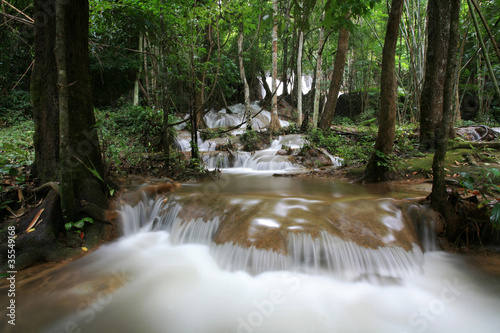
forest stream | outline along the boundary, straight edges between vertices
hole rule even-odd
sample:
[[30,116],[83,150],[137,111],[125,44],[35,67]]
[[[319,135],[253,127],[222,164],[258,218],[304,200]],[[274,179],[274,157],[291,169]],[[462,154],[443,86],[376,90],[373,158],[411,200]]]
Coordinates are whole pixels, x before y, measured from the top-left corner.
[[[4,324],[2,332],[259,332],[397,332],[497,332],[500,325],[500,277],[489,274],[468,263],[463,257],[439,250],[432,232],[432,215],[414,199],[428,194],[411,188],[389,192],[328,179],[285,177],[286,173],[305,171],[291,157],[277,154],[284,144],[293,149],[302,142],[300,136],[285,136],[276,139],[267,149],[258,152],[216,153],[206,143],[205,164],[223,169],[218,180],[182,183],[180,188],[167,196],[145,197],[136,205],[124,204],[120,209],[122,234],[120,238],[69,264],[55,267],[18,283],[16,295],[17,321],[15,326]],[[4,318],[6,311],[4,306],[0,312]],[[185,145],[180,134],[179,145]]]

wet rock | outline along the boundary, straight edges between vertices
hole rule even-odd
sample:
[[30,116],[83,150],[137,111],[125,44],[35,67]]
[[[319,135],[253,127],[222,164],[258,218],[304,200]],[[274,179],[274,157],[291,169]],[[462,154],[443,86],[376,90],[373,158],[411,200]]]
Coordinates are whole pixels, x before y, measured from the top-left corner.
[[305,167],[310,168],[314,168],[328,166],[333,166],[333,162],[330,157],[323,152],[319,149],[311,148],[301,152],[303,158],[301,162]]

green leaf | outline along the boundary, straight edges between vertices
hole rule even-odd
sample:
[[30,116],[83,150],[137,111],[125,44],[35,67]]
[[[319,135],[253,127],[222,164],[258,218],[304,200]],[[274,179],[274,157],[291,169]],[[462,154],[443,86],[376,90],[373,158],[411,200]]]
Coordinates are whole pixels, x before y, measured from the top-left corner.
[[82,218],[79,222],[85,222],[83,223],[87,222],[90,223],[94,223],[93,219],[90,217],[86,217]]
[[65,223],[65,228],[66,230],[70,230],[72,228],[73,224],[72,222],[67,222],[69,223]]
[[499,229],[500,227],[500,203],[496,203],[493,208],[490,216],[490,220],[493,225],[496,229]]
[[494,177],[500,177],[500,170],[495,168],[491,168],[490,171],[491,172],[493,173]]
[[17,168],[11,167],[9,170],[9,175],[14,177],[18,175],[19,174],[19,170]]
[[473,181],[472,181],[469,179],[465,179],[462,181],[462,185],[469,190],[472,191],[474,190],[474,186]]
[[75,223],[73,223],[73,227],[74,226],[79,229],[83,228],[84,227],[84,223],[83,219]]

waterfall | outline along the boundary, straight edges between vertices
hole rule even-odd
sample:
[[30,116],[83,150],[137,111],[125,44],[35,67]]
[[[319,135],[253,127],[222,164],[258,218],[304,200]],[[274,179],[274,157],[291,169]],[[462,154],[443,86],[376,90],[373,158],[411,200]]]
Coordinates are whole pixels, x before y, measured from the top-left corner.
[[[224,173],[219,181],[186,185],[167,197],[145,197],[135,206],[124,204],[120,210],[123,236],[78,259],[18,280],[15,287],[16,327],[0,320],[0,331],[7,333],[24,332],[109,332],[244,333],[363,332],[388,333],[497,332],[499,327],[500,287],[498,275],[486,273],[459,256],[441,251],[422,252],[414,223],[436,222],[425,206],[374,194],[359,186],[322,180],[264,176],[260,173],[240,174]],[[0,300],[7,300],[8,283],[4,283]],[[4,318],[8,308],[4,307],[0,312]]]
[[[166,202],[164,197],[156,200],[146,198],[134,207],[126,205],[120,210],[125,235],[131,235],[138,232],[165,231],[169,233],[169,242],[174,245],[194,243],[208,245],[210,252],[221,268],[231,271],[243,270],[255,275],[267,271],[283,270],[307,273],[336,275],[350,280],[371,276],[397,278],[420,273],[423,262],[423,255],[417,239],[397,243],[395,233],[401,232],[405,225],[402,212],[391,204],[386,202],[373,202],[365,207],[370,210],[375,210],[372,220],[380,220],[381,225],[373,227],[372,230],[383,230],[379,239],[375,237],[376,245],[364,246],[356,243],[353,238],[343,239],[329,231],[333,222],[337,228],[342,228],[338,223],[334,223],[329,216],[319,216],[327,209],[339,212],[352,211],[356,214],[355,209],[346,206],[345,202],[340,203],[338,208],[319,201],[280,199],[267,200],[266,204],[252,205],[247,196],[232,196],[230,201],[221,196],[215,195],[209,198],[190,194],[187,197],[174,195]],[[295,223],[288,216],[286,222],[271,218],[260,219],[259,205],[267,209],[280,210],[276,213],[287,215],[286,211],[312,211],[309,216],[313,219],[309,234],[304,222]],[[316,224],[321,223],[321,219],[327,219],[329,224],[323,229],[316,230]],[[241,239],[241,235],[252,233],[253,244]],[[250,223],[249,232],[242,226],[246,223]],[[274,240],[269,238],[278,231],[279,235]],[[244,220],[232,219],[236,216],[245,216]],[[269,243],[262,245],[261,238]]]

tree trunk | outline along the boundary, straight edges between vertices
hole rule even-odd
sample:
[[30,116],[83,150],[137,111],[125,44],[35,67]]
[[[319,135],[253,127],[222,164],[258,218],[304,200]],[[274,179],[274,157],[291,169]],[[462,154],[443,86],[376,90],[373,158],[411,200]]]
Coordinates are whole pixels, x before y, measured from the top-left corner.
[[260,73],[262,85],[263,86],[265,91],[265,96],[264,98],[266,105],[273,94],[267,82],[267,80],[266,73],[261,69],[259,73]]
[[[35,159],[34,164],[34,173],[40,183],[45,183],[58,180],[59,164],[59,120],[58,97],[57,80],[58,80],[55,55],[53,51],[55,47],[55,16],[49,16],[35,15],[35,21],[34,44],[35,61],[31,78],[31,85],[30,92],[33,108],[35,129],[34,134]],[[39,1],[34,1],[34,13],[43,13],[45,7],[54,6],[55,2],[54,0]]]
[[271,114],[271,118],[269,126],[269,131],[272,133],[277,132],[281,127],[279,120],[278,114],[277,97],[277,79],[278,75],[277,56],[277,49],[278,39],[277,35],[278,29],[278,22],[277,17],[278,11],[277,0],[273,0],[273,7],[274,23],[272,31],[272,91],[273,95],[272,97]]
[[[315,129],[318,125],[318,119],[320,102],[321,88],[321,81],[323,73],[322,72],[322,54],[324,46],[325,41],[324,34],[324,28],[321,26],[319,30],[319,43],[318,47],[316,68],[315,75],[314,93],[313,116],[313,123],[312,125]],[[323,21],[325,13],[323,12],[321,21]]]
[[436,149],[433,160],[433,184],[431,196],[431,204],[433,208],[440,212],[447,222],[447,235],[448,239],[454,241],[458,231],[457,217],[451,203],[447,200],[448,196],[445,183],[445,179],[444,160],[446,155],[448,136],[448,131],[453,115],[454,86],[457,60],[457,47],[459,39],[458,33],[460,10],[460,0],[447,0],[450,4],[450,17],[449,40],[445,41],[449,46],[447,55],[448,59],[447,62],[443,93],[443,120],[438,131],[438,137]]
[[282,85],[282,95],[284,96],[288,95],[288,43],[289,37],[288,39],[290,13],[292,2],[287,0],[285,3],[285,26],[283,42],[283,52],[282,71],[282,75],[281,79]]
[[[471,15],[473,19],[474,26],[477,34],[478,39],[480,43],[486,65],[488,69],[492,83],[498,98],[500,99],[500,90],[498,84],[496,80],[496,76],[491,64],[487,50],[486,46],[482,37],[478,22],[476,16],[472,7],[471,0],[468,0],[468,4]],[[493,44],[496,48],[496,42],[492,38]],[[479,13],[480,13],[479,9],[480,8],[476,7]],[[487,25],[485,25],[485,26],[488,31]]]
[[428,1],[428,44],[425,67],[426,69],[424,83],[421,96],[420,123],[420,149],[426,151],[434,149],[436,145],[436,129],[439,128],[442,120],[443,96],[443,85],[445,79],[448,49],[448,41],[450,25],[450,1],[432,0]]
[[349,36],[349,31],[343,27],[340,31],[338,41],[337,51],[335,59],[333,73],[328,94],[325,110],[322,115],[319,127],[324,131],[330,128],[334,115],[340,89],[343,77],[348,48]]
[[399,26],[401,19],[403,0],[393,0],[387,24],[387,28],[383,50],[381,78],[381,103],[378,133],[374,149],[368,164],[363,180],[366,182],[374,182],[385,181],[390,168],[390,162],[389,157],[392,152],[395,133],[395,128],[397,108],[397,85],[395,71],[395,58]]
[[[88,44],[88,27],[89,16],[88,1],[72,1],[65,4],[64,35],[66,72],[67,76],[68,108],[69,115],[68,120],[68,153],[71,157],[70,165],[63,165],[70,169],[73,191],[76,203],[93,203],[99,206],[104,206],[106,202],[105,194],[107,190],[104,185],[96,176],[104,177],[102,159],[95,124],[90,84]],[[57,67],[54,51],[56,36],[56,24],[55,15],[36,16],[40,21],[35,23],[35,67],[32,75],[31,90],[33,104],[35,125],[34,143],[35,147],[35,167],[39,180],[43,183],[60,180],[58,175],[63,163],[58,152],[60,143],[59,126],[59,102],[57,76]],[[35,1],[35,12],[44,12],[44,8],[55,8],[55,0]]]
[[68,107],[69,97],[69,92],[66,61],[65,24],[65,7],[62,0],[56,0],[56,39],[54,51],[58,76],[58,82],[59,122],[59,136],[60,140],[59,144],[60,170],[60,200],[62,213],[66,222],[71,222],[75,220],[73,215],[77,212],[73,189],[73,181],[71,172],[71,166],[75,161],[71,154],[70,147],[69,111]]
[[[44,220],[44,226],[36,232],[19,236],[16,244],[22,249],[23,257],[21,265],[27,265],[36,260],[54,260],[68,257],[75,254],[74,250],[68,252],[68,247],[60,242],[59,235],[64,230],[64,222],[75,222],[92,212],[91,217],[97,220],[105,220],[104,208],[107,204],[107,188],[104,182],[104,169],[95,125],[90,84],[88,38],[89,7],[88,1],[38,0],[34,2],[35,19],[35,63],[31,79],[31,89],[35,126],[34,142],[35,150],[34,168],[39,182],[55,184],[43,204],[45,209],[39,218]],[[93,247],[101,239],[104,223],[95,223],[85,229],[85,242],[88,247]],[[86,236],[94,234],[99,236],[95,238]]]
[[303,32],[301,28],[299,28],[299,41],[297,59],[297,79],[296,77],[297,83],[297,126],[301,128],[303,116],[302,111],[303,110],[302,105],[302,64],[303,42],[303,36],[304,38]]
[[243,53],[243,43],[244,35],[243,22],[241,22],[239,27],[238,48],[238,57],[239,61],[240,77],[244,86],[244,95],[245,113],[245,117],[247,124],[247,128],[251,130],[251,125],[250,92],[249,85],[245,73]]

